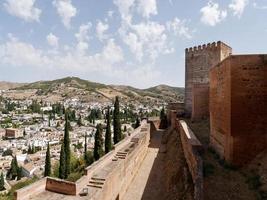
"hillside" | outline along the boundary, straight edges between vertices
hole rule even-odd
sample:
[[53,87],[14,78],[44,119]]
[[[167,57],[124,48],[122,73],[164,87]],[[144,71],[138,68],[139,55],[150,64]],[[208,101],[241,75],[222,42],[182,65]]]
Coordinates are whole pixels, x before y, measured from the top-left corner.
[[[184,88],[173,87],[165,85],[160,85],[146,89],[139,89],[132,87],[128,86],[108,85],[93,82],[85,80],[75,77],[68,77],[64,78],[50,81],[40,81],[32,83],[19,85],[14,84],[13,87],[5,88],[14,91],[9,93],[7,97],[18,99],[24,98],[43,99],[54,101],[64,100],[64,99],[77,97],[84,101],[92,101],[103,102],[112,100],[116,96],[120,96],[122,99],[122,101],[132,102],[153,103],[160,103],[174,101],[183,101],[184,92]],[[12,86],[12,83],[9,84]],[[1,89],[1,83],[0,86]]]

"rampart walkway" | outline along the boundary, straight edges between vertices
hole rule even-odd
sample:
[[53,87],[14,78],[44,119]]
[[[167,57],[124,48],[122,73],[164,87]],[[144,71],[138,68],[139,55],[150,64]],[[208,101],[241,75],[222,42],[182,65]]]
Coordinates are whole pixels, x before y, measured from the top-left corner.
[[163,130],[158,130],[151,134],[151,138],[147,154],[134,179],[122,200],[154,200],[161,199],[162,190],[161,183],[163,179],[163,157],[164,155],[159,152]]

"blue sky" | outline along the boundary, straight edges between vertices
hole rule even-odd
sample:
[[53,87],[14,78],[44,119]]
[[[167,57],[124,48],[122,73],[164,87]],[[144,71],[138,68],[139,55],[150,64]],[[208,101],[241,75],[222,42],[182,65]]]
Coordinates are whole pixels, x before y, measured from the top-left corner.
[[252,53],[266,53],[267,35],[267,0],[184,0],[44,0],[0,0],[0,81],[29,82],[40,80],[49,80],[69,76],[77,76],[88,80],[110,84],[123,84],[143,88],[159,84],[167,84],[175,86],[184,86],[184,48],[219,40],[225,42],[231,46],[235,54]]

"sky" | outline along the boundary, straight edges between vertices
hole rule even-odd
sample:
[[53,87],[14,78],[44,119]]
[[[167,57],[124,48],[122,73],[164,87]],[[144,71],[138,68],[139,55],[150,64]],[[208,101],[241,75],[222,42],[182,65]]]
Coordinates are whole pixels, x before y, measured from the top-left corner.
[[88,80],[108,84],[117,84],[130,85],[135,87],[144,88],[160,84],[166,84],[174,86],[184,86],[184,48],[220,40],[231,46],[234,54],[257,53],[266,53],[267,35],[267,0],[121,0],[0,0],[0,81],[29,82],[44,80],[50,80],[70,76],[75,76]]

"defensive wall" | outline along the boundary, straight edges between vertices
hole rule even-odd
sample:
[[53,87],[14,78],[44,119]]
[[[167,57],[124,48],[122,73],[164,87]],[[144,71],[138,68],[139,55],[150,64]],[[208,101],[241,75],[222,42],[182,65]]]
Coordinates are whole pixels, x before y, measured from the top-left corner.
[[[193,100],[194,93],[193,88],[197,88],[199,84],[206,84],[208,87],[209,81],[209,69],[214,66],[227,57],[231,55],[232,51],[231,47],[220,41],[216,42],[210,43],[189,48],[185,49],[185,110],[187,115],[192,116],[192,106],[196,110],[193,112],[197,112],[198,106],[193,106],[194,103]],[[205,95],[206,91],[198,90],[198,96],[200,98],[204,98],[204,100],[198,99],[197,103],[198,102],[207,102],[209,96]],[[205,117],[210,113],[206,112],[199,112]],[[204,93],[203,95],[199,95],[199,92],[203,91]],[[205,108],[208,110],[208,106]],[[203,107],[199,109],[203,109]]]
[[193,132],[188,126],[184,120],[180,120],[176,117],[177,115],[175,109],[169,112],[171,112],[171,119],[168,120],[171,122],[171,127],[175,129],[176,131],[180,136],[182,144],[182,146],[185,158],[190,172],[194,185],[194,199],[197,200],[203,200],[203,160],[201,156],[201,154],[203,150],[203,146],[194,134]]
[[85,175],[75,182],[71,182],[51,177],[46,177],[30,185],[16,191],[14,196],[18,200],[25,200],[33,198],[38,199],[38,195],[47,191],[55,193],[54,196],[63,194],[68,195],[72,195],[74,199],[80,198],[100,200],[114,200],[119,198],[124,195],[131,182],[138,170],[147,152],[150,138],[150,124],[143,120],[140,127],[134,130],[132,134],[114,146],[114,150],[113,150],[85,169]]
[[257,154],[266,149],[267,143],[267,111],[266,107],[267,99],[267,54],[262,55],[235,55],[229,57],[214,67],[210,71],[210,121],[211,131],[210,138],[211,144],[220,156],[235,165],[240,166],[245,164],[255,157]]

